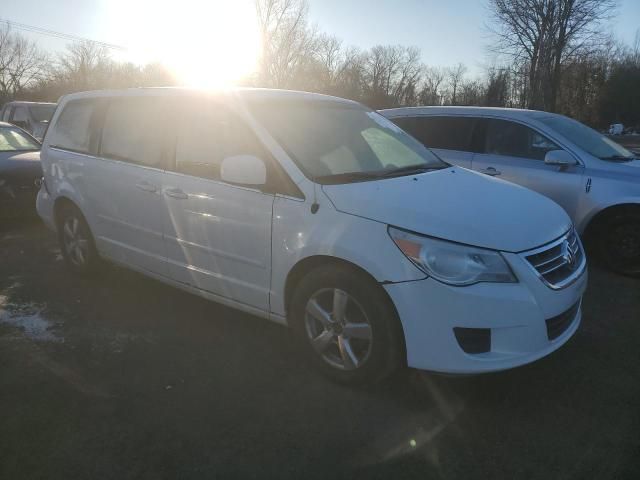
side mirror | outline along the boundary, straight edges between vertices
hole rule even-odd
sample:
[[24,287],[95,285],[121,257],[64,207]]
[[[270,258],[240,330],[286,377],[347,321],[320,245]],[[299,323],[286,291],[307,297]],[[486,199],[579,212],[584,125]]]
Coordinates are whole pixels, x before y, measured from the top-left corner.
[[266,185],[266,166],[263,160],[253,155],[238,155],[225,158],[221,163],[220,172],[222,181],[235,184],[258,186]]
[[564,167],[572,166],[577,164],[577,162],[573,156],[567,152],[563,150],[551,150],[546,153],[544,160],[545,164],[549,165],[553,165],[557,166]]

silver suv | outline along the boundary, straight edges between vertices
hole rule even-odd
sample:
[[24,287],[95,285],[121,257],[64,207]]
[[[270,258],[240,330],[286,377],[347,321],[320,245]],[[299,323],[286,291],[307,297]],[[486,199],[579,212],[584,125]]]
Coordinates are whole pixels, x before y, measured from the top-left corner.
[[380,112],[434,151],[445,161],[524,186],[547,196],[562,206],[571,217],[578,231],[595,247],[595,251],[609,268],[625,274],[640,274],[640,161],[636,155],[594,130],[565,116],[539,111],[499,108],[461,107],[413,107],[385,110]]
[[52,116],[56,107],[56,103],[17,101],[13,101],[5,104],[0,112],[0,121],[8,122],[21,128],[29,133],[41,142],[47,129],[48,123]]

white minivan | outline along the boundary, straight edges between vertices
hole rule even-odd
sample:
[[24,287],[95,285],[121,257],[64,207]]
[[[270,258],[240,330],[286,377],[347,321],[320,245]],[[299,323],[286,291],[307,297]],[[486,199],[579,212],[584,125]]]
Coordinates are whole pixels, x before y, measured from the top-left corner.
[[534,361],[557,349],[573,335],[581,320],[581,298],[587,282],[586,261],[580,241],[567,214],[552,201],[530,190],[444,163],[417,141],[379,114],[355,102],[321,95],[275,90],[235,89],[214,93],[186,89],[152,88],[72,94],[62,98],[43,143],[42,156],[44,179],[36,204],[40,215],[58,234],[64,259],[75,272],[90,272],[104,258],[193,293],[295,328],[314,362],[334,379],[347,382],[376,381],[403,364],[414,368],[451,373],[477,373],[506,369]]

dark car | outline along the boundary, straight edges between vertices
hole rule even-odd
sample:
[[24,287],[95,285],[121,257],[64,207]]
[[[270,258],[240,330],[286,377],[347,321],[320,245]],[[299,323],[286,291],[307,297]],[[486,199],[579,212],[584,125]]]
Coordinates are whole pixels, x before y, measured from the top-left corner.
[[42,172],[40,160],[40,152],[41,144],[33,137],[23,130],[5,122],[0,122],[0,218],[15,217],[30,215],[35,215],[35,203]]

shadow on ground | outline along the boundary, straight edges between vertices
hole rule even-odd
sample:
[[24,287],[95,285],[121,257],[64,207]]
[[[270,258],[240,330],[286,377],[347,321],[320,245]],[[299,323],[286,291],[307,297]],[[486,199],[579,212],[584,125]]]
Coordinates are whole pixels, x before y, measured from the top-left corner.
[[640,338],[640,282],[592,268],[581,329],[563,349],[532,365],[506,372],[474,377],[447,377],[407,370],[374,389],[351,389],[330,383],[311,369],[286,329],[176,290],[127,271],[108,266],[93,280],[73,278],[64,268],[53,235],[37,222],[6,224],[0,234],[0,393],[0,478],[150,478],[461,478],[640,478],[640,365],[637,345]]

